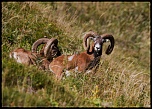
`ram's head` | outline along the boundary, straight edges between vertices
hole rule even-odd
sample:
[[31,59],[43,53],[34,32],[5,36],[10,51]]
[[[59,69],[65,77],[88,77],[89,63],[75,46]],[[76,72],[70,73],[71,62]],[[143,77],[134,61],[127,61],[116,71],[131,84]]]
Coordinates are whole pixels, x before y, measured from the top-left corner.
[[40,49],[40,54],[43,58],[43,56],[49,60],[51,60],[56,57],[60,56],[61,54],[57,45],[58,45],[58,40],[54,38],[49,39],[47,38],[42,38],[40,39],[39,39],[33,43],[32,47],[32,51],[33,53],[38,51],[37,50],[37,49],[40,44],[45,44],[41,50]]
[[[99,35],[96,33],[91,31],[87,33],[84,35],[84,37],[83,44],[84,48],[87,52],[89,54],[93,54],[93,52],[96,57],[99,56],[103,55],[102,54],[102,49],[103,43],[108,42],[106,41],[110,41],[110,44],[107,49],[105,53],[108,55],[113,51],[114,45],[114,37],[112,35],[108,34]],[[89,39],[93,40],[93,42],[90,46],[90,41]]]

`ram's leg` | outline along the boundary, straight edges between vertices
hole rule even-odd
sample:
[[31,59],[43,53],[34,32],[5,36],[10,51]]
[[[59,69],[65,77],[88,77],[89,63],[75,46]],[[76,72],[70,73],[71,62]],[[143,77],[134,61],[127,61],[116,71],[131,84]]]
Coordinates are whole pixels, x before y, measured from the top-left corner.
[[62,67],[58,65],[52,65],[54,66],[49,66],[50,71],[54,73],[57,79],[57,80],[61,80],[63,75],[63,67]]
[[85,72],[85,71],[87,64],[86,62],[80,61],[78,63],[78,71],[81,72]]

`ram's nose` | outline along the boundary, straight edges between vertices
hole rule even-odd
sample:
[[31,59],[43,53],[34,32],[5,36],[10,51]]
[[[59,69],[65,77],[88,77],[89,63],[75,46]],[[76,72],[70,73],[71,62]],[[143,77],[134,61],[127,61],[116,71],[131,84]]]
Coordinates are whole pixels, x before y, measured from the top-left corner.
[[99,51],[100,51],[100,47],[96,47],[96,50]]
[[95,50],[98,51],[102,50],[101,49],[101,45],[100,44],[96,44],[95,46]]

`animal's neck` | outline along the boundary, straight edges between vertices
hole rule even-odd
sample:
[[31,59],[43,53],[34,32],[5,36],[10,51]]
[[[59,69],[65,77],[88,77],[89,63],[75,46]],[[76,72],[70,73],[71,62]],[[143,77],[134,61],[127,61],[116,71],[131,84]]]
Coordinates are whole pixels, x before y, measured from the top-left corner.
[[101,55],[103,53],[98,52],[94,52],[90,54],[87,55],[90,57],[91,61],[88,66],[85,70],[90,70],[96,66],[98,66],[100,61]]
[[91,61],[86,69],[86,70],[90,70],[95,67],[98,67],[100,60],[101,56],[97,56],[99,57],[96,57]]
[[96,52],[93,53],[94,58],[99,57],[101,57],[102,53]]

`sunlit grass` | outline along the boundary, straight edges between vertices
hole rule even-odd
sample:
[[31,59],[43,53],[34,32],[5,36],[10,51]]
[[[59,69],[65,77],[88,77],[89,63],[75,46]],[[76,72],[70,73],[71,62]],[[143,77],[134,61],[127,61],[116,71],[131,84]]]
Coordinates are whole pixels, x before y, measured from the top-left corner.
[[[151,104],[150,99],[150,2],[70,2],[2,2],[2,76],[2,106],[7,106],[14,107],[12,106],[26,107],[37,106],[78,107],[145,107],[150,107]],[[81,52],[84,50],[82,44],[83,34],[91,30],[95,31],[101,34],[105,33],[109,33],[113,35],[115,39],[115,47],[113,52],[109,55],[103,54],[101,58],[99,67],[88,74],[71,71],[71,76],[66,77],[61,81],[56,81],[53,74],[48,71],[48,72],[37,70],[36,66],[25,66],[15,62],[14,60],[9,58],[9,52],[18,47],[22,47],[28,50],[31,50],[32,43],[39,38],[46,36],[50,38],[55,36],[59,41],[59,48],[63,54],[71,54]],[[104,51],[109,44],[104,44],[103,52]]]

